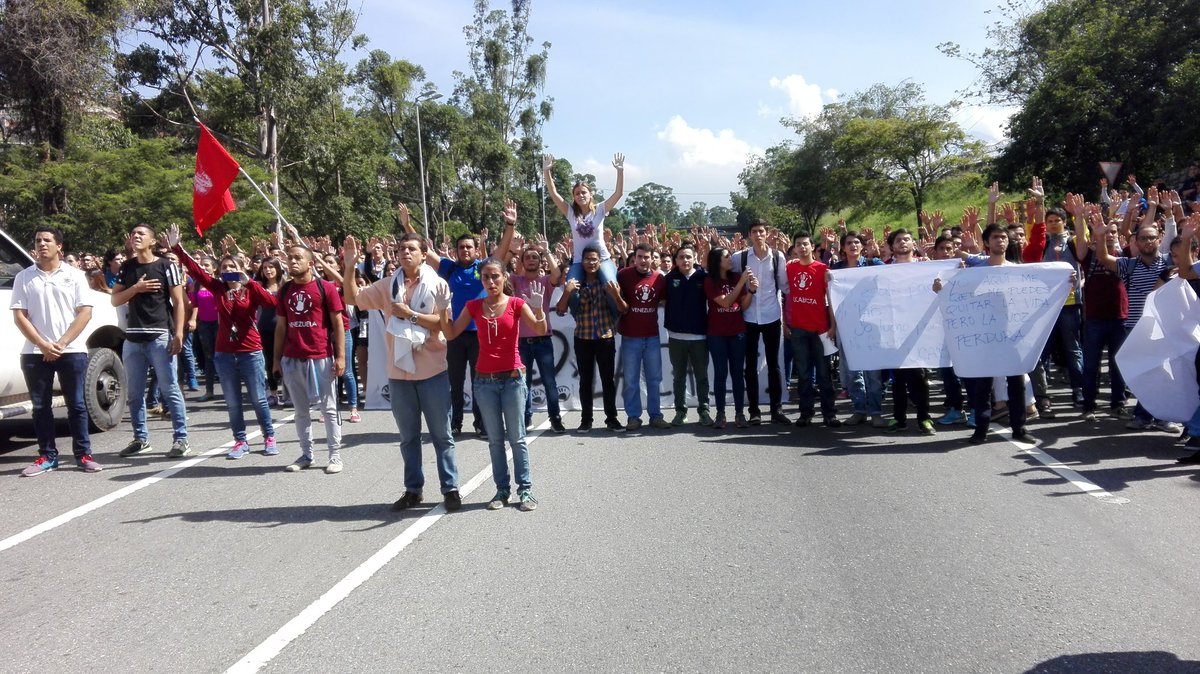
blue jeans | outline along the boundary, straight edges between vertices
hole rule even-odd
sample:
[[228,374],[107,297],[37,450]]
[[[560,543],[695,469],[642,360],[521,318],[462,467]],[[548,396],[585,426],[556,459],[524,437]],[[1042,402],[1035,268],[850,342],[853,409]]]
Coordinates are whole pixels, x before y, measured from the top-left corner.
[[196,386],[196,373],[197,369],[193,346],[194,333],[185,332],[182,350],[178,358],[179,368],[178,366],[179,376],[182,384],[192,386]]
[[347,401],[350,408],[356,409],[358,405],[357,381],[355,375],[353,365],[353,348],[354,342],[352,334],[353,330],[345,330],[345,342],[346,364],[345,374],[340,378],[340,382],[346,391]]
[[938,368],[943,382],[943,387],[945,395],[945,407],[949,410],[955,410],[961,412],[964,408],[963,385],[961,380],[954,371],[952,367]]
[[716,412],[720,415],[724,414],[727,385],[727,379],[731,377],[735,410],[737,414],[743,414],[745,391],[744,369],[746,336],[744,332],[730,336],[720,336],[708,335],[707,340],[707,347],[713,363],[714,375],[713,385],[716,397]]
[[[1077,396],[1082,386],[1083,357],[1081,343],[1082,307],[1079,303],[1071,306],[1064,306],[1056,320],[1050,339],[1058,339],[1066,357],[1069,381],[1073,391]],[[1052,343],[1048,340],[1043,355],[1043,361],[1049,361],[1052,350]]]
[[1095,411],[1099,390],[1099,376],[1102,352],[1104,348],[1108,348],[1108,362],[1110,381],[1110,407],[1115,408],[1124,407],[1127,398],[1124,381],[1116,364],[1115,356],[1122,346],[1126,336],[1126,331],[1123,319],[1089,319],[1083,323],[1083,364],[1082,387],[1084,411]]
[[516,485],[518,490],[531,489],[531,479],[528,448],[524,422],[527,388],[524,377],[493,379],[476,377],[473,381],[473,388],[487,434],[494,482],[498,490],[510,490],[510,476],[504,443],[506,439],[512,451]]
[[145,397],[140,393],[146,390],[146,381],[149,368],[153,367],[161,396],[171,414],[173,425],[173,439],[186,439],[188,435],[183,395],[178,381],[175,359],[169,352],[170,337],[165,334],[150,342],[136,342],[127,339],[124,343],[122,359],[126,370],[128,390],[135,394],[127,396],[131,421],[135,439],[148,441],[148,430],[146,424]]
[[458,489],[458,476],[455,457],[455,443],[450,432],[451,408],[449,378],[445,371],[430,378],[418,381],[389,379],[388,388],[392,412],[400,435],[400,446],[404,469],[404,485],[406,490],[421,495],[425,482],[422,466],[421,437],[421,420],[423,415],[435,451],[442,494]]
[[882,415],[883,390],[880,371],[849,370],[846,358],[840,358],[839,367],[851,401],[853,413],[862,414],[870,416]]
[[210,397],[214,395],[214,384],[218,377],[215,366],[215,346],[218,327],[218,321],[198,321],[197,333],[203,354],[203,365],[205,372],[205,393]]
[[556,378],[553,343],[553,337],[547,336],[524,337],[520,338],[518,344],[520,358],[526,369],[526,389],[525,420],[527,424],[532,420],[532,406],[533,366],[535,365],[546,395],[547,412],[551,419],[561,419],[560,404]]
[[835,416],[835,405],[829,356],[824,355],[824,348],[819,333],[791,327],[791,338],[795,371],[798,377],[798,385],[797,398],[801,417],[810,418],[814,415],[814,381],[819,392],[822,416],[828,418]]
[[214,355],[214,362],[222,384],[222,391],[234,437],[238,441],[246,442],[246,429],[243,410],[242,384],[245,383],[247,395],[253,407],[264,438],[274,437],[274,430],[270,408],[267,402],[265,386],[265,361],[262,351],[231,353],[219,352]]
[[[601,262],[598,272],[598,275],[601,282],[606,284],[611,281],[615,281],[617,276],[617,267],[611,258]],[[575,280],[582,285],[585,277],[581,262],[575,262],[570,266],[567,276],[567,280]]]
[[646,407],[651,419],[662,416],[660,404],[660,393],[662,377],[661,341],[656,337],[623,337],[621,345],[621,359],[623,370],[623,399],[626,413],[629,419],[641,418],[642,409],[639,380],[644,368],[647,396]]
[[91,454],[90,436],[88,426],[89,419],[84,399],[84,386],[88,357],[87,353],[67,353],[52,362],[46,362],[41,354],[22,354],[20,358],[22,370],[32,402],[32,416],[40,454],[52,460],[58,460],[58,454],[52,405],[54,375],[58,374],[63,395],[67,403],[68,419],[72,437],[72,448],[76,461]]

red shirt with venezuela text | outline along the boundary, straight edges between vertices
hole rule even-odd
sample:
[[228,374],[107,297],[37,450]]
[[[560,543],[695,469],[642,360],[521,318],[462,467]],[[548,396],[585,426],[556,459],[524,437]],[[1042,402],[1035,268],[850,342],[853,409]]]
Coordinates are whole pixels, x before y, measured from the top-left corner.
[[741,273],[729,272],[728,279],[720,279],[710,276],[704,280],[704,290],[708,301],[707,334],[711,336],[732,336],[746,332],[746,328],[743,313],[744,307],[739,300],[746,296],[744,288],[742,297],[738,297],[729,307],[722,307],[716,302],[716,298],[727,295],[733,291],[741,277]]
[[786,315],[788,326],[818,333],[826,333],[829,329],[829,321],[826,299],[828,265],[816,260],[809,264],[804,264],[797,260],[787,262],[786,270],[790,290],[786,298]]
[[327,318],[328,312],[336,312],[340,315],[345,309],[336,285],[323,280],[325,306],[321,306],[322,296],[315,280],[304,285],[290,280],[279,296],[276,310],[278,318],[286,321],[287,329],[282,356],[295,359],[321,359],[333,356],[331,340],[326,327],[329,323],[336,329],[343,329],[340,321],[333,323]]
[[665,297],[666,285],[665,276],[655,269],[643,276],[635,267],[628,267],[618,272],[617,279],[622,294],[629,306],[629,310],[620,320],[618,331],[623,336],[637,338],[659,337],[658,306]]

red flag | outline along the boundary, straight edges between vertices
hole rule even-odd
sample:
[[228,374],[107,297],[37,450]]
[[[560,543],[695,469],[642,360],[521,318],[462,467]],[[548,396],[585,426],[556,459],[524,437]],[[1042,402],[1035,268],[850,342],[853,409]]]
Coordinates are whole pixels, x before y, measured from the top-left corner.
[[201,134],[197,151],[194,179],[193,212],[196,230],[201,236],[227,212],[237,209],[229,188],[239,171],[239,164],[215,138],[205,126],[200,124]]

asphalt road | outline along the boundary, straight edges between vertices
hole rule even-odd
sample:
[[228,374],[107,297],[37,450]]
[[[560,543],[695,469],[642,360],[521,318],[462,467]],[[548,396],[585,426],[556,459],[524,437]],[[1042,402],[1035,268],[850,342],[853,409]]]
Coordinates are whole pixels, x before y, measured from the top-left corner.
[[[291,424],[279,431],[281,456],[226,460],[222,452],[156,480],[182,461],[167,459],[169,424],[151,423],[155,454],[126,460],[116,454],[130,438],[128,426],[94,437],[95,454],[107,470],[93,476],[68,468],[31,479],[16,476],[37,454],[28,420],[0,423],[0,617],[8,631],[0,672],[159,671],[369,672],[384,671],[1143,672],[1200,672],[1196,582],[1200,472],[1174,464],[1181,452],[1165,434],[1125,432],[1116,420],[1088,426],[1068,410],[1059,419],[1031,423],[1047,461],[1058,460],[1088,482],[1073,484],[998,434],[990,445],[968,446],[964,426],[928,438],[914,433],[888,437],[863,428],[647,429],[635,434],[540,434],[531,444],[537,511],[483,509],[493,490],[485,444],[470,433],[457,445],[462,484],[480,475],[460,512],[443,516],[437,500],[402,515],[389,509],[402,490],[402,471],[391,414],[367,411],[361,424],[345,426],[345,473],[282,471],[298,452]],[[230,442],[223,406],[189,402],[193,447],[198,453]],[[436,471],[427,451],[427,497],[436,499]]]

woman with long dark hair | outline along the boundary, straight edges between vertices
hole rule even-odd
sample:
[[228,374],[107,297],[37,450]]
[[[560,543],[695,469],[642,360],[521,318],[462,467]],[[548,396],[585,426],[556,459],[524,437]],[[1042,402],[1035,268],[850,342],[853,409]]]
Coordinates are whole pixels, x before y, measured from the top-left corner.
[[745,383],[744,372],[746,329],[743,311],[751,302],[751,295],[757,291],[758,282],[750,269],[740,273],[733,272],[731,254],[728,249],[716,247],[709,251],[707,259],[707,276],[703,282],[708,304],[707,341],[709,353],[713,363],[717,414],[712,428],[724,429],[727,423],[725,411],[727,379],[731,377],[735,410],[735,425],[739,428],[747,427],[748,423],[744,413]]
[[488,440],[494,481],[498,490],[488,505],[488,509],[501,509],[511,497],[511,483],[504,443],[506,438],[511,449],[520,511],[532,511],[538,503],[532,494],[528,447],[526,439],[525,408],[527,389],[524,366],[519,355],[519,327],[522,322],[539,334],[544,334],[548,326],[543,307],[543,289],[541,285],[531,286],[529,302],[512,295],[504,263],[494,258],[487,258],[478,269],[486,296],[467,301],[465,309],[452,324],[443,312],[442,331],[447,339],[456,338],[473,320],[478,328],[479,351],[472,391],[479,406]]

